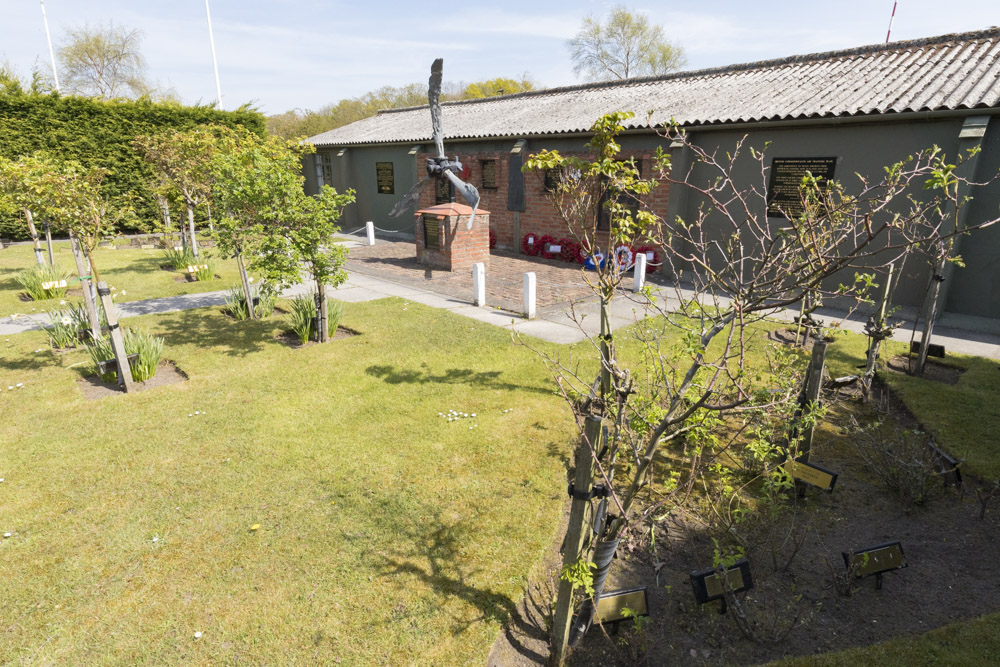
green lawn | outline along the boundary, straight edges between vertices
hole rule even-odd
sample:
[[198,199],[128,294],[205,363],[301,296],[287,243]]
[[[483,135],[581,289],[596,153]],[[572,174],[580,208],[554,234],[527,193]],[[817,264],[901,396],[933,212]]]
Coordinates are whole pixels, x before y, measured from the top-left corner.
[[[122,302],[227,289],[239,281],[235,260],[220,260],[212,247],[201,249],[203,253],[215,256],[217,279],[209,281],[177,282],[175,278],[184,277],[184,273],[161,269],[165,262],[162,250],[122,247],[116,250],[98,249],[94,254],[94,261],[102,278],[119,291],[116,301]],[[59,299],[35,302],[20,300],[21,288],[15,277],[22,271],[36,264],[31,244],[4,247],[0,252],[0,318],[14,313],[31,314],[60,308]],[[55,242],[55,265],[74,278],[77,276],[75,262],[68,242]],[[66,301],[82,301],[81,297],[69,296]]]
[[[190,376],[185,383],[85,402],[77,385],[84,354],[50,355],[42,332],[20,334],[0,343],[0,478],[0,531],[15,533],[0,542],[0,596],[3,611],[0,656],[13,663],[231,663],[243,661],[295,664],[481,664],[522,591],[528,574],[552,540],[565,502],[565,468],[573,430],[567,411],[533,353],[511,343],[507,332],[441,311],[394,299],[349,306],[344,323],[362,335],[296,350],[273,340],[282,321],[236,323],[212,308],[127,321],[167,337],[166,355]],[[478,415],[452,424],[437,415],[450,409]]]
[[[964,469],[981,478],[1000,479],[1000,448],[996,436],[1000,429],[1000,362],[986,358],[948,354],[945,363],[965,370],[954,385],[884,370],[880,373],[914,415],[936,436],[940,445],[955,457],[964,460]],[[838,376],[863,372],[856,367],[863,362],[868,338],[858,335],[838,336],[836,343],[829,347],[828,360],[831,375]],[[882,355],[883,359],[907,353],[908,344],[892,343]]]

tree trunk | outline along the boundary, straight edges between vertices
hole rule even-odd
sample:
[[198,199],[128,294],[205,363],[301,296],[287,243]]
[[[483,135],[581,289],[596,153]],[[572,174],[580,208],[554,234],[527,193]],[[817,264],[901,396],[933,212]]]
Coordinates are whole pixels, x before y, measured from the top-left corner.
[[321,281],[317,279],[317,290],[319,298],[318,320],[319,334],[319,343],[325,343],[329,341],[328,305],[326,294],[326,285]]
[[[865,371],[862,381],[863,402],[867,402],[870,396],[871,385],[873,381],[882,338],[872,337],[868,352]],[[880,334],[886,327],[885,315],[891,295],[894,270],[894,264],[889,264],[884,292],[874,324],[874,330]]]
[[946,254],[938,260],[934,268],[934,273],[931,278],[931,283],[928,295],[928,306],[921,338],[921,343],[915,371],[917,375],[922,375],[925,368],[928,350],[937,314],[939,296],[946,260]]
[[242,257],[242,253],[237,251],[236,256],[237,262],[248,310],[249,319],[257,319],[253,302],[253,298],[248,277]]
[[168,250],[174,247],[172,224],[168,201],[165,197],[157,196],[157,201],[160,207],[164,222],[163,231],[164,229],[164,237],[168,246]]
[[211,209],[211,205],[207,203],[207,210],[208,220],[210,232],[214,233],[214,226],[212,218]]
[[43,222],[45,235],[47,248],[48,259],[50,267],[54,267],[53,251],[51,230],[49,221]]
[[79,242],[73,235],[71,230],[70,235],[71,244],[76,264],[78,275],[81,281],[84,296],[84,300],[91,326],[91,333],[94,340],[99,337],[101,330],[100,321],[96,306],[90,278],[86,277],[90,274],[86,272]]
[[195,234],[194,213],[194,209],[192,204],[188,203],[187,206],[188,220],[190,237],[190,241],[193,257],[197,260],[199,257],[199,252]]
[[33,241],[34,249],[36,260],[39,266],[44,266],[45,264],[44,255],[40,244],[39,235],[35,225],[32,212],[29,209],[23,208],[26,219],[30,235]]

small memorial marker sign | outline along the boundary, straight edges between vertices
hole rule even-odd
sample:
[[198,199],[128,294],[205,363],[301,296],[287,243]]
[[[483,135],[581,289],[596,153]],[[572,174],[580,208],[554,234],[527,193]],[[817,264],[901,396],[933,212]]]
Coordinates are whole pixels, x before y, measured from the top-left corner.
[[628,617],[622,611],[626,608],[630,610],[634,616],[649,616],[647,586],[635,588],[602,593],[598,601],[595,616],[595,621],[603,624],[620,622]]
[[208,269],[207,263],[202,265],[188,265],[188,273],[194,273],[201,269]]
[[783,465],[783,469],[794,479],[819,488],[828,492],[832,492],[838,478],[838,474],[827,470],[813,464],[800,460],[787,459]]
[[856,579],[874,575],[876,579],[876,590],[880,590],[882,586],[882,576],[885,572],[901,569],[907,567],[900,541],[895,541],[849,552],[842,552],[846,568],[854,570]]
[[[721,600],[719,614],[725,614],[727,609],[725,598],[725,587],[719,572],[714,567],[697,572],[691,573],[690,577],[695,597],[698,603],[702,604],[716,600]],[[725,570],[725,582],[731,592],[735,593],[751,589],[754,587],[748,560],[744,558],[737,562],[731,567]]]
[[[945,358],[945,349],[943,345],[930,343],[932,344],[928,344],[927,352],[928,356],[940,358]],[[915,355],[919,355],[921,350],[921,343],[917,341],[911,342],[910,352]]]
[[67,280],[57,280],[53,281],[42,282],[41,286],[43,290],[46,290],[58,288],[63,288],[67,287]]

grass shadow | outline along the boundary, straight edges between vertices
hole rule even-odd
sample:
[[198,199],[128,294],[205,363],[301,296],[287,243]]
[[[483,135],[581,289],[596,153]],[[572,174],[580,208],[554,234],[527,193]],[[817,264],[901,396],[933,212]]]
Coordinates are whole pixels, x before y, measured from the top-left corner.
[[[281,345],[273,336],[274,318],[242,322],[230,319],[223,320],[213,317],[207,317],[203,309],[179,311],[172,317],[157,321],[157,326],[169,345],[190,345],[198,347],[223,348],[227,355],[241,357],[258,352],[266,346]],[[221,307],[211,307],[217,314]]]
[[425,368],[417,369],[404,369],[384,364],[371,365],[365,369],[366,374],[379,378],[388,384],[465,384],[514,391],[527,391],[549,395],[551,390],[541,387],[535,387],[504,382],[501,378],[503,371],[476,371],[469,369],[451,368],[438,373],[433,373]]

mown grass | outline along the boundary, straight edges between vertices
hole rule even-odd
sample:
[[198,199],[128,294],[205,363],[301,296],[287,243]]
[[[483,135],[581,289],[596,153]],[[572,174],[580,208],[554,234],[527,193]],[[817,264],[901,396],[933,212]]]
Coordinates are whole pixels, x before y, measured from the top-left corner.
[[[0,478],[0,531],[15,533],[0,543],[0,593],[4,619],[0,655],[12,663],[157,663],[260,662],[294,664],[482,664],[502,624],[512,612],[530,570],[552,540],[565,500],[565,470],[572,432],[569,416],[533,353],[510,343],[508,332],[440,311],[394,299],[348,306],[343,324],[362,335],[294,350],[272,338],[285,321],[235,322],[212,308],[125,321],[166,338],[165,355],[191,377],[185,383],[85,402],[72,368],[84,355],[35,354],[45,334],[30,331],[0,343]],[[437,415],[452,408],[478,417],[450,423]]]
[[917,636],[901,637],[873,646],[855,648],[840,652],[787,659],[772,663],[776,667],[854,667],[858,665],[877,665],[881,667],[909,667],[995,665],[1000,659],[1000,613],[994,613],[979,618],[947,625]]
[[[118,290],[117,303],[225,289],[239,280],[235,260],[216,258],[215,272],[221,279],[187,282],[177,282],[175,278],[185,276],[182,272],[162,269],[166,262],[161,249],[143,249],[131,247],[121,247],[115,250],[99,249],[94,252],[94,260],[102,278]],[[4,247],[0,252],[0,318],[15,313],[36,313],[58,309],[60,298],[41,301],[22,301],[19,295],[24,291],[15,278],[20,272],[36,264],[31,244]],[[73,278],[77,277],[75,262],[68,242],[55,242],[54,264]],[[82,297],[68,296],[66,301],[82,301]],[[213,248],[204,248],[201,253],[215,254]],[[79,281],[69,286],[80,288]]]

